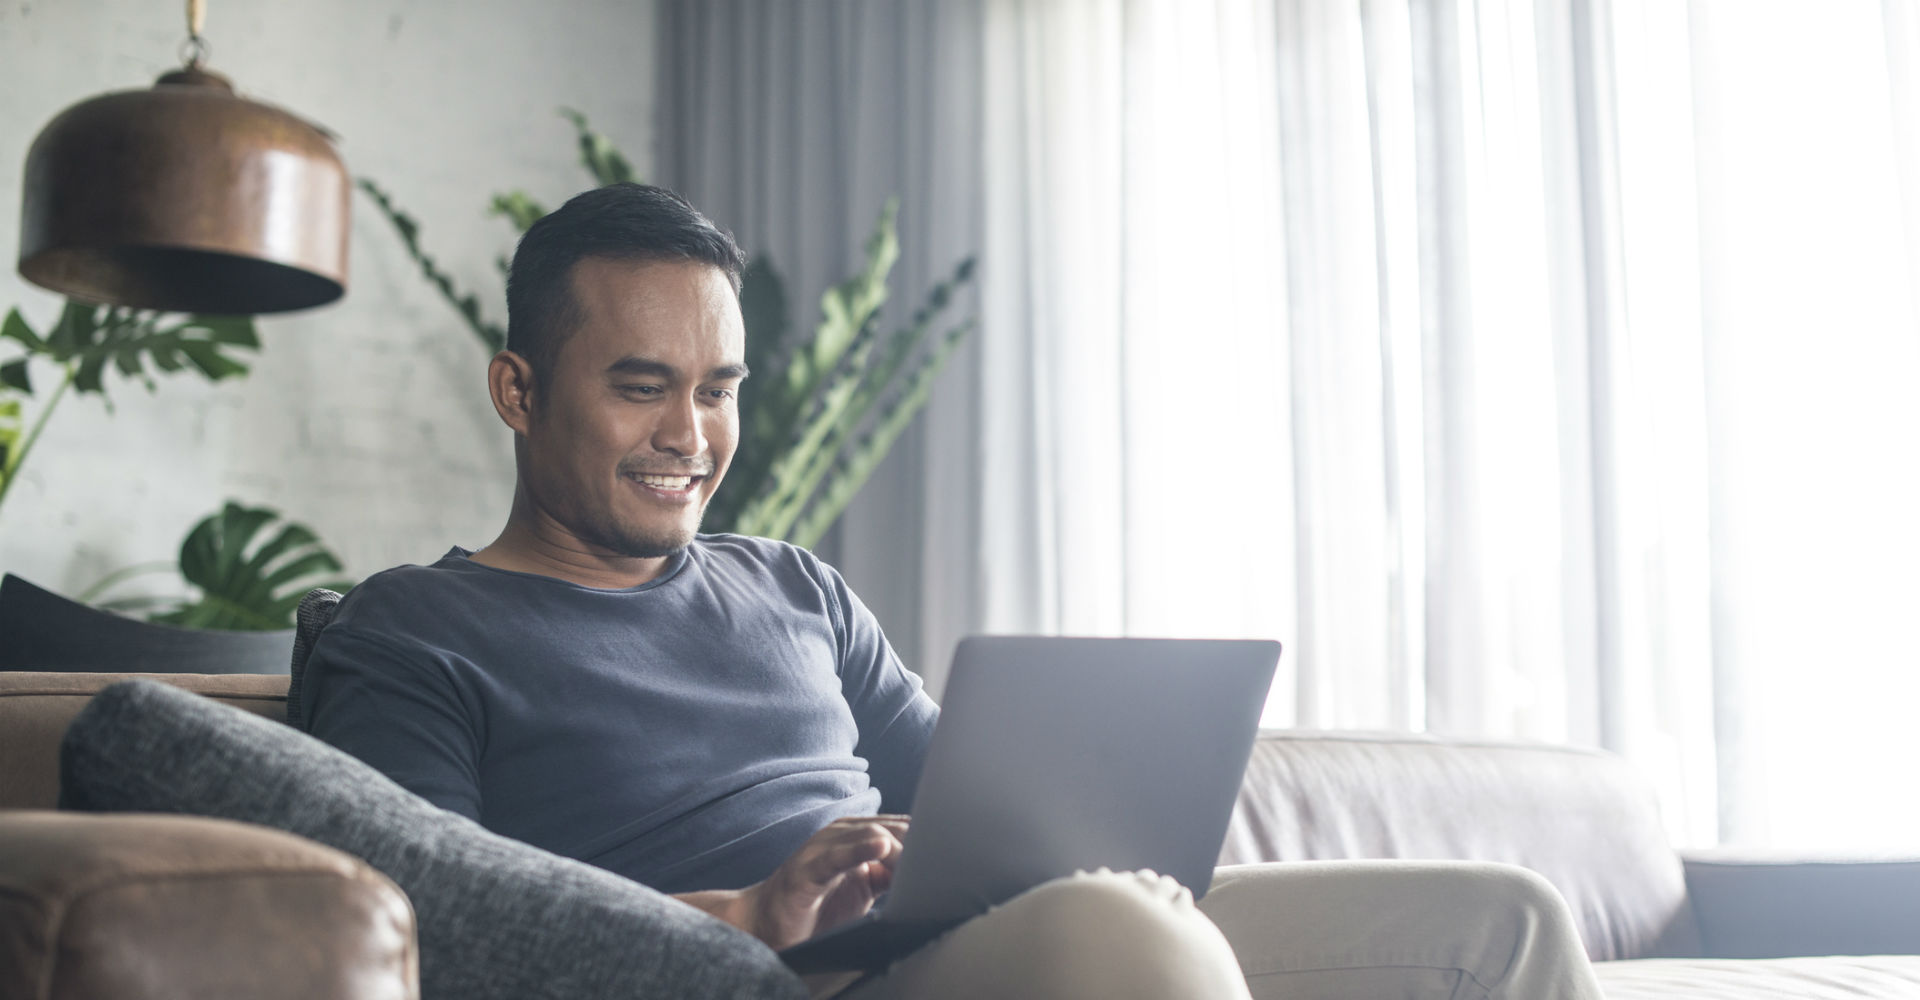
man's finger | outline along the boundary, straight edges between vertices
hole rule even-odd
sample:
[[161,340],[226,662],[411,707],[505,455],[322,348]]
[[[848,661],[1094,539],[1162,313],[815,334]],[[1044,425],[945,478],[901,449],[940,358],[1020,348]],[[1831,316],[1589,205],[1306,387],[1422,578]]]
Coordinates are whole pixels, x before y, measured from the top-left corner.
[[897,854],[900,843],[885,831],[874,831],[866,836],[829,842],[804,864],[808,880],[823,886],[860,865],[870,861],[883,862]]

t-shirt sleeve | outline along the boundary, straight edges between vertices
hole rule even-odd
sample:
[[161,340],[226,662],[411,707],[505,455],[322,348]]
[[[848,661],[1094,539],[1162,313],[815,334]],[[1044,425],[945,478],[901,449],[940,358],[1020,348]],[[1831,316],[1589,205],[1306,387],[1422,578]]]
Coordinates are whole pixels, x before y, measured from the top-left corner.
[[832,568],[819,563],[827,589],[840,613],[840,673],[843,694],[853,712],[860,734],[854,753],[868,762],[870,782],[882,792],[882,812],[910,813],[927,746],[938,712],[936,704],[923,692],[921,679],[904,667],[872,614]]
[[302,678],[309,733],[372,766],[408,790],[441,807],[478,821],[480,817],[479,753],[482,743],[472,717],[444,664],[429,652],[405,650],[337,623],[320,633]]

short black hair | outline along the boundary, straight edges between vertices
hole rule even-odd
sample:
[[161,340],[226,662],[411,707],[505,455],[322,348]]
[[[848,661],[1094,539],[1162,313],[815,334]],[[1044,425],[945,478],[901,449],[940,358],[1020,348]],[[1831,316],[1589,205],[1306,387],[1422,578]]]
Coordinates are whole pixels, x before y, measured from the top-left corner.
[[510,267],[507,284],[508,326],[506,348],[526,358],[539,385],[545,385],[563,341],[584,319],[571,285],[574,266],[583,259],[688,261],[707,264],[723,271],[738,295],[746,260],[730,233],[716,226],[676,192],[658,186],[622,182],[583,192],[533,224],[521,238]]

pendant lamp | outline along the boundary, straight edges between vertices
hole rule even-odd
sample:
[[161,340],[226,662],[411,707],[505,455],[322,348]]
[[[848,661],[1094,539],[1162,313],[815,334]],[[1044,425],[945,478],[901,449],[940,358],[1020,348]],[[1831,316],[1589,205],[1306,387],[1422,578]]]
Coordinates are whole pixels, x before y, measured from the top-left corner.
[[85,301],[159,310],[238,315],[303,309],[331,302],[345,293],[350,178],[327,133],[287,111],[240,97],[226,78],[204,68],[204,0],[187,0],[188,38],[184,68],[164,74],[151,89],[107,93],[75,104],[51,120],[31,145],[26,163],[18,272],[37,285]]

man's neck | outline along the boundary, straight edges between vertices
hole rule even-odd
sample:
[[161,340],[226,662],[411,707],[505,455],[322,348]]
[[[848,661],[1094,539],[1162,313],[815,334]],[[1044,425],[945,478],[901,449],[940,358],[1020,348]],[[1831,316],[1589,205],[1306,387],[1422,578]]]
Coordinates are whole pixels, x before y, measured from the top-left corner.
[[494,568],[551,577],[594,589],[624,589],[638,586],[658,578],[673,562],[672,556],[648,558],[624,556],[584,542],[568,533],[532,525],[515,515],[492,543],[472,554],[472,561]]

